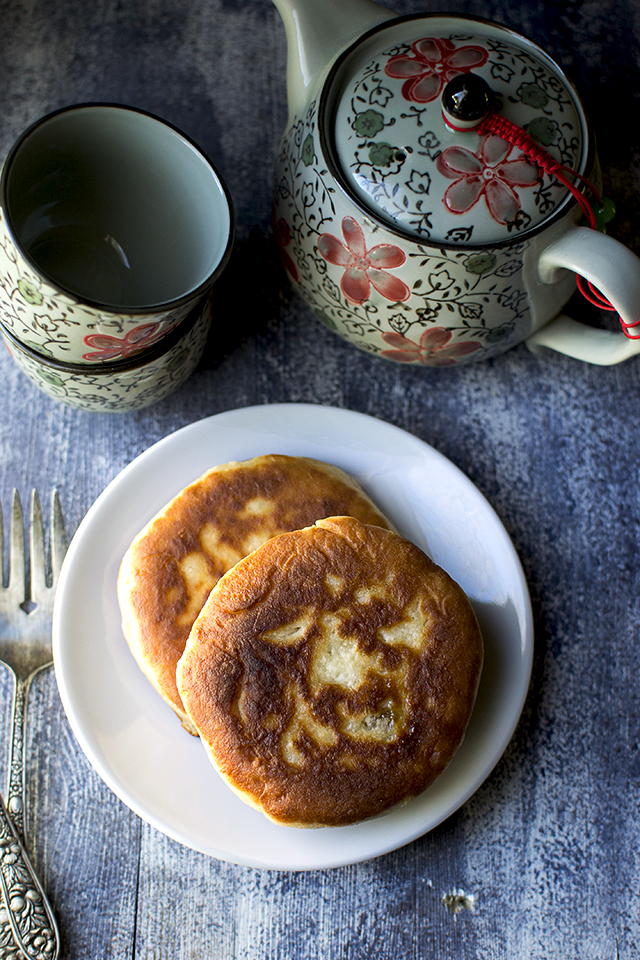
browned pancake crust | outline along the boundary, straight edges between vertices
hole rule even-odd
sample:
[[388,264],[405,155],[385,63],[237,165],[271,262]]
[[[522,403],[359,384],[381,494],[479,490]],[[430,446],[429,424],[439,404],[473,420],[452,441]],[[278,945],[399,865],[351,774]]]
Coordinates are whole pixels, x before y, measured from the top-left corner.
[[178,682],[185,705],[218,771],[241,796],[278,823],[294,826],[345,825],[366,819],[421,793],[444,770],[461,741],[473,707],[483,658],[482,638],[471,604],[461,588],[417,547],[397,534],[341,516],[269,541],[224,576],[212,592],[193,629],[178,668]]
[[175,671],[191,628],[211,589],[229,568],[270,537],[314,523],[318,519],[336,514],[350,514],[367,523],[390,525],[352,477],[335,467],[309,458],[269,455],[218,466],[187,487],[158,514],[133,542],[123,560],[117,582],[124,634],[138,663],[152,684],[174,709],[189,732],[196,733],[185,712],[176,684]]

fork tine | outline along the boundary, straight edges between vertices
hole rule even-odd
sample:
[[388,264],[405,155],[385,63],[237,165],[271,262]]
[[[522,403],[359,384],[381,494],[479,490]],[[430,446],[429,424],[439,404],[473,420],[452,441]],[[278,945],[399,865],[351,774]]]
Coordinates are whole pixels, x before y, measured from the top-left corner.
[[14,489],[13,494],[10,539],[9,579],[8,592],[19,605],[26,600],[25,552],[23,514],[18,491]]
[[46,588],[46,569],[41,506],[37,492],[34,488],[31,494],[30,526],[31,587],[31,598],[36,602]]
[[62,510],[58,491],[54,488],[51,499],[51,547],[52,569],[52,587],[56,586],[62,565],[67,549],[67,543]]

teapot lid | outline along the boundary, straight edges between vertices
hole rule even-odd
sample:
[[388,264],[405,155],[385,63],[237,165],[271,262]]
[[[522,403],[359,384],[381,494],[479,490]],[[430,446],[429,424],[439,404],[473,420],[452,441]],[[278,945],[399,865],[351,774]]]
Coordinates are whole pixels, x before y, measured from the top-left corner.
[[398,18],[373,29],[341,56],[331,71],[321,104],[321,126],[337,180],[373,216],[406,235],[444,245],[494,245],[531,232],[573,200],[565,185],[541,168],[522,147],[492,132],[477,132],[478,116],[490,109],[516,126],[557,163],[582,175],[589,160],[589,139],[585,114],[576,91],[547,54],[530,41],[508,29],[483,20],[446,15]]

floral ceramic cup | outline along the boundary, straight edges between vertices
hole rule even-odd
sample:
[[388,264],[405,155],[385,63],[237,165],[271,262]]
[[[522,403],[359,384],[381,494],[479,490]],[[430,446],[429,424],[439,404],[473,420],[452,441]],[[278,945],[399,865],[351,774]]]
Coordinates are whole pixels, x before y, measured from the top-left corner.
[[[367,0],[273,0],[283,16],[289,45],[288,74],[289,122],[276,163],[274,235],[293,286],[327,327],[367,353],[413,367],[453,366],[490,358],[525,340],[533,350],[544,346],[593,363],[615,363],[640,352],[640,258],[602,231],[578,224],[584,212],[591,216],[583,179],[598,187],[600,176],[593,135],[577,92],[554,61],[531,41],[501,26],[475,18],[436,14],[393,18],[392,12]],[[625,331],[595,330],[558,314],[576,289],[576,273],[594,285],[618,310]],[[447,96],[455,102],[472,78],[488,91],[492,126],[483,127],[465,110],[451,121],[444,108]]]
[[138,109],[110,104],[81,104],[54,112],[33,124],[10,149],[0,174],[0,324],[10,337],[44,357],[91,367],[128,359],[152,347],[184,320],[212,286],[229,259],[233,238],[233,211],[228,191],[213,165],[191,141],[171,125]]
[[143,408],[160,401],[172,393],[190,377],[202,357],[212,319],[212,295],[208,294],[184,320],[161,340],[132,358],[100,363],[91,368],[86,364],[73,364],[47,357],[26,346],[6,331],[2,331],[2,338],[17,365],[28,378],[48,396],[74,408],[97,413],[123,413]]

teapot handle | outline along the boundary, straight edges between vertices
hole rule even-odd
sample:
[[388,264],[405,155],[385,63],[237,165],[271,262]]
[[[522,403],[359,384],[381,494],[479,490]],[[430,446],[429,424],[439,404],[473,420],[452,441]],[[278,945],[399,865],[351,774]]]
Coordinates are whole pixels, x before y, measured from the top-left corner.
[[[640,321],[640,259],[621,243],[602,233],[586,227],[573,226],[545,248],[540,257],[538,268],[542,283],[551,283],[557,280],[558,269],[568,269],[586,278],[608,299],[626,325]],[[589,327],[561,314],[527,339],[527,346],[536,353],[543,346],[569,356],[598,365],[610,365],[618,363],[640,353],[640,324],[631,328],[629,337],[623,333]]]

